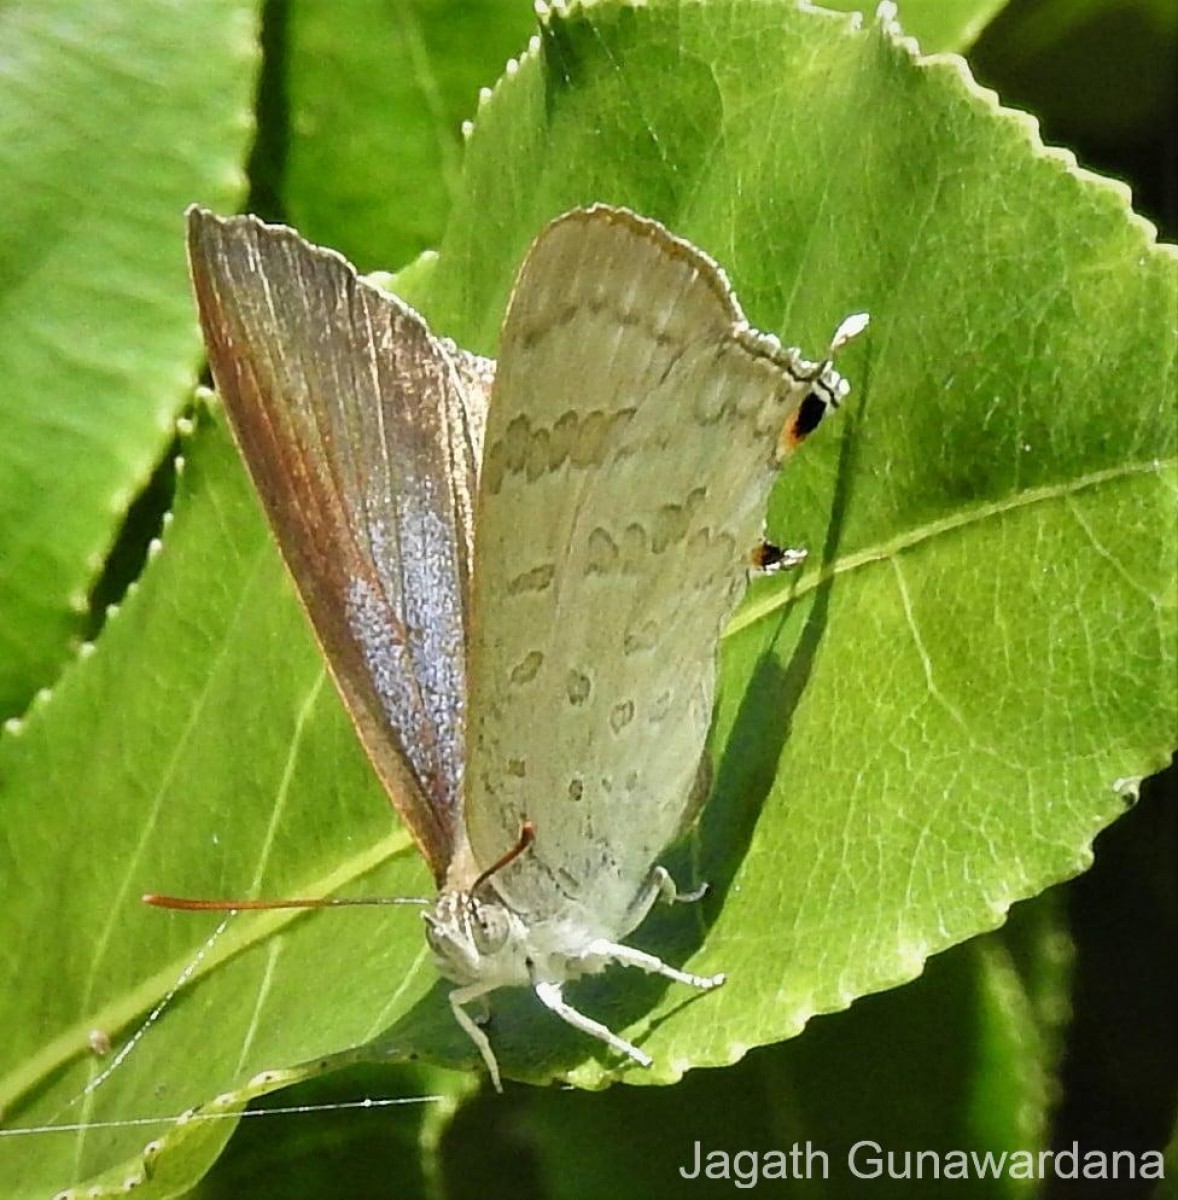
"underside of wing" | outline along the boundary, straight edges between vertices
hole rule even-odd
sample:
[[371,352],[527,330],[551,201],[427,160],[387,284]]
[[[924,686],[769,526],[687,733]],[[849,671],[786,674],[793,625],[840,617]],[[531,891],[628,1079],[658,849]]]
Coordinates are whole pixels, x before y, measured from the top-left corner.
[[362,280],[341,256],[309,245],[293,231],[246,217],[221,219],[194,207],[189,214],[189,258],[213,376],[275,535],[360,736],[394,804],[438,877],[444,874],[460,831],[466,712],[467,615],[473,541],[473,501],[493,365],[434,337],[414,310]]
[[535,824],[535,844],[496,878],[496,887],[515,908],[542,916],[580,904],[617,937],[656,858],[694,811],[693,790],[711,718],[719,636],[745,586],[750,553],[760,538],[782,427],[809,390],[812,365],[747,326],[720,270],[703,254],[652,222],[601,206],[560,217],[539,236],[521,272],[504,326],[477,510],[471,669],[467,826],[475,859],[485,866],[515,842],[524,818]]

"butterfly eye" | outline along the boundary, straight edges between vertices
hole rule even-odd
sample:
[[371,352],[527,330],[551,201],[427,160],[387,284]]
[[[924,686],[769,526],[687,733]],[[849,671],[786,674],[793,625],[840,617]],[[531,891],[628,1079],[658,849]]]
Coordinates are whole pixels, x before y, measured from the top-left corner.
[[487,955],[493,954],[501,948],[507,940],[510,928],[510,923],[507,913],[500,905],[475,902],[470,927],[474,943],[480,954]]

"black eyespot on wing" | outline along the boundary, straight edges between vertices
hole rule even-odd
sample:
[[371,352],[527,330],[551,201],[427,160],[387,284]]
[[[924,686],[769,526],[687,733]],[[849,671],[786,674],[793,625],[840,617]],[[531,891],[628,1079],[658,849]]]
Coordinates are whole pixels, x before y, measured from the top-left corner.
[[767,541],[762,541],[754,550],[751,557],[752,566],[759,570],[768,572],[779,566],[785,557],[785,553],[783,549]]
[[795,568],[806,560],[807,553],[804,549],[779,547],[767,541],[762,541],[753,551],[749,558],[753,570],[765,575],[774,574]]
[[829,407],[828,398],[813,388],[803,400],[794,418],[792,431],[794,439],[799,441],[814,431],[824,418]]

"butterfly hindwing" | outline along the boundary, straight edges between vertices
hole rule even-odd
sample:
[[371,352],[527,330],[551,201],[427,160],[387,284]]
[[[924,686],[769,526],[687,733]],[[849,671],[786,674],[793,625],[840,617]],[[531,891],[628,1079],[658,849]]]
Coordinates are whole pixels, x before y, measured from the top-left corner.
[[598,207],[568,214],[541,232],[520,272],[503,329],[477,512],[467,824],[476,861],[489,862],[514,842],[524,818],[536,825],[532,849],[495,878],[505,901],[525,913],[551,915],[575,904],[611,937],[619,937],[659,855],[698,806],[696,782],[714,701],[718,638],[745,586],[749,553],[759,540],[783,423],[808,390],[793,353],[749,329],[720,271],[707,257],[656,224],[620,210]]

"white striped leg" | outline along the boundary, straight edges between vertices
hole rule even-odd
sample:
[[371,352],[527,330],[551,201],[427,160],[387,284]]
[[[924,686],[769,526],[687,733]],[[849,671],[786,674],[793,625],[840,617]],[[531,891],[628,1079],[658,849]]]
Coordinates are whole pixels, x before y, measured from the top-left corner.
[[478,1049],[488,1070],[496,1092],[503,1093],[498,1064],[486,1033],[465,1010],[463,1005],[480,998],[494,990],[498,985],[488,985],[484,983],[475,983],[452,990],[449,994],[449,1002],[456,1021],[467,1034]]
[[661,866],[655,866],[651,876],[649,886],[656,890],[658,898],[665,903],[695,903],[702,899],[707,893],[710,886],[705,882],[689,892],[681,892],[678,888],[669,872]]
[[591,1019],[564,1001],[561,984],[549,982],[538,982],[533,985],[537,996],[545,1006],[570,1025],[587,1034],[605,1043],[615,1050],[627,1056],[643,1067],[649,1067],[653,1061],[650,1056],[614,1033],[604,1025]]
[[585,957],[600,957],[623,965],[635,967],[647,973],[660,975],[669,979],[703,990],[710,990],[723,984],[727,977],[722,973],[706,977],[682,971],[669,965],[653,955],[631,947],[601,939],[597,939],[589,943],[585,951]]

